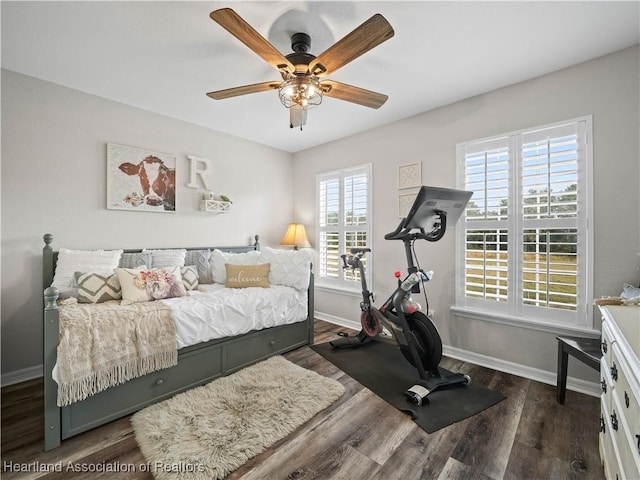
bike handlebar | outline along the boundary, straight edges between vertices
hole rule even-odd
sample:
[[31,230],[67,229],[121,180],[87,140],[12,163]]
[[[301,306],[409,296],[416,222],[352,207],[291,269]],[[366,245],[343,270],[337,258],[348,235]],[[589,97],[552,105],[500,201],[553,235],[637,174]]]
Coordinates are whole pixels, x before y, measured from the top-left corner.
[[440,240],[444,235],[446,231],[447,221],[446,222],[447,217],[446,212],[442,211],[437,212],[440,224],[434,230],[428,233],[425,233],[422,227],[419,232],[411,232],[412,229],[405,228],[406,219],[402,220],[395,231],[386,234],[384,238],[388,240],[402,240],[411,239],[409,240],[421,239],[433,242]]
[[388,240],[402,238],[398,236],[403,229],[405,224],[406,219],[403,219],[399,224],[396,230],[385,235],[384,238]]

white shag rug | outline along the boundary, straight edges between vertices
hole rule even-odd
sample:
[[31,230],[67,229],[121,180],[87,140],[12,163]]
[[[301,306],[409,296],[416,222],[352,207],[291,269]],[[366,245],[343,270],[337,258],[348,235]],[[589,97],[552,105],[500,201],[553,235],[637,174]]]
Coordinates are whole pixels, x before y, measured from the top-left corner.
[[278,355],[229,375],[216,380],[139,411],[131,419],[138,444],[148,463],[148,467],[157,480],[210,480],[222,478],[290,433],[337,400],[344,392],[344,388],[339,382],[298,366]]

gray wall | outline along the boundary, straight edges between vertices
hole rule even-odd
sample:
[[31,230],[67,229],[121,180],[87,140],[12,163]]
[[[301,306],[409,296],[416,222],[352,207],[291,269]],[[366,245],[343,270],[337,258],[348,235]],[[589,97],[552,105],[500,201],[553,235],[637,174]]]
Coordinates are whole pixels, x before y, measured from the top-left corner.
[[[254,234],[260,234],[263,245],[277,245],[292,217],[292,158],[291,154],[36,79],[2,70],[2,289],[1,294],[2,372],[35,371],[42,362],[42,276],[41,255],[43,233],[53,233],[55,247],[86,249],[232,245],[249,243]],[[177,210],[175,214],[106,210],[106,146],[110,142],[177,155]],[[189,177],[187,155],[195,155],[210,159],[215,167],[210,181],[215,191],[227,194],[234,202],[230,213],[217,215],[198,212],[198,203],[205,190],[188,188]]]
[[[7,71],[2,71],[2,374],[35,369],[41,365],[41,234],[54,233],[56,248],[120,248],[246,244],[254,232],[262,235],[264,244],[276,245],[290,219],[304,222],[315,245],[315,174],[367,162],[373,163],[373,248],[375,252],[374,290],[382,296],[394,286],[393,272],[405,266],[401,244],[382,239],[398,224],[396,178],[399,164],[421,161],[424,184],[450,187],[455,185],[455,144],[464,141],[590,114],[594,123],[595,223],[595,296],[618,295],[623,281],[639,282],[637,254],[640,250],[639,48],[635,47],[589,62],[292,155],[250,142]],[[448,311],[454,300],[454,236],[451,231],[441,242],[416,246],[424,266],[437,272],[429,287],[429,298],[444,344],[528,368],[555,372],[555,334],[452,316]],[[179,167],[176,215],[105,210],[105,143],[111,142],[175,154]],[[214,161],[213,189],[229,194],[234,201],[232,214],[213,216],[196,211],[202,191],[187,188],[188,153]],[[359,298],[317,290],[316,307],[319,316],[350,322],[357,319]],[[572,362],[569,375],[595,382],[596,374]],[[623,207],[624,220],[612,213]]]
[[[369,162],[373,163],[373,211],[374,289],[381,297],[391,291],[395,283],[393,271],[404,268],[405,262],[401,243],[383,240],[384,234],[394,229],[398,223],[396,178],[398,164],[422,161],[423,184],[447,187],[456,186],[456,143],[591,114],[593,118],[594,176],[595,278],[594,293],[596,297],[619,294],[624,281],[640,282],[636,258],[640,248],[640,188],[639,107],[640,103],[639,48],[634,47],[560,71],[424,113],[420,115],[319,147],[295,154],[294,171],[294,218],[309,224],[309,235],[314,239],[314,190],[309,188],[318,173]],[[451,231],[441,242],[417,245],[423,268],[435,270],[436,276],[428,286],[430,307],[435,310],[436,323],[446,345],[531,369],[555,372],[556,346],[554,333],[454,317],[448,310],[454,303],[454,236]],[[359,298],[317,290],[315,304],[318,317],[357,322]],[[595,382],[597,373],[571,363],[569,375]],[[599,318],[593,325],[599,329]]]

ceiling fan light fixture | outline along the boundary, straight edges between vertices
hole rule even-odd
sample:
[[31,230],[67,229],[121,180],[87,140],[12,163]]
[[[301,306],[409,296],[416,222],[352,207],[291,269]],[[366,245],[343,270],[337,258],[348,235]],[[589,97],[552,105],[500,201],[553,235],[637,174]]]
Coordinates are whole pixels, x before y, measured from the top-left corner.
[[[311,39],[308,34],[300,32],[294,33],[291,37],[291,45],[293,52],[285,56],[231,8],[221,8],[210,13],[210,18],[243,43],[280,73],[284,82],[264,82],[206,93],[210,98],[217,100],[277,89],[281,102],[289,111],[291,128],[305,125],[308,109],[320,104],[324,95],[337,99],[376,109],[383,105],[388,97],[382,94],[326,79],[332,73],[394,36],[394,30],[386,19],[380,14],[375,14],[336,43],[317,56],[310,54]],[[320,78],[325,79],[320,84]]]
[[322,96],[323,90],[317,77],[309,76],[298,76],[292,75],[286,80],[282,82],[278,90],[281,103],[287,108],[295,106],[299,106],[306,109],[314,107],[318,105],[322,102]]

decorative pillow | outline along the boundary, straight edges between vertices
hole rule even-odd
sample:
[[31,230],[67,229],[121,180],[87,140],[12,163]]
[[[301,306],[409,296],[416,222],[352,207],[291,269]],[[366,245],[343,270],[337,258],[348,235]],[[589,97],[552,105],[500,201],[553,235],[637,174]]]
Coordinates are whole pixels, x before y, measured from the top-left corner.
[[204,284],[208,284],[213,283],[209,266],[209,261],[211,253],[207,248],[203,250],[187,250],[185,260],[185,265],[192,265],[196,267],[198,276],[199,283]]
[[180,271],[183,283],[187,291],[193,290],[197,290],[198,286],[198,273],[196,267],[192,265],[181,267]]
[[151,250],[147,249],[143,249],[143,253],[150,253],[152,256],[152,260],[151,267],[157,268],[177,266],[181,267],[185,265],[186,249],[157,249]]
[[270,263],[269,282],[274,285],[284,285],[292,287],[298,290],[305,290],[309,287],[311,264],[313,255],[313,251],[309,249],[295,250],[278,250],[267,247],[263,247],[265,248],[260,252],[259,263]]
[[115,271],[121,286],[122,292],[122,303],[123,305],[175,297],[185,296],[187,293],[180,274],[180,267],[171,267],[148,269],[131,269],[117,268]]
[[58,254],[54,278],[51,286],[56,287],[59,291],[60,298],[77,295],[77,286],[74,275],[76,271],[83,272],[93,272],[107,274],[113,273],[113,270],[118,267],[120,257],[123,252],[122,250],[73,250],[61,248]]
[[254,265],[239,265],[227,264],[225,265],[226,273],[226,279],[225,286],[229,288],[237,288],[256,287],[269,288],[270,286],[268,278],[269,274],[270,265],[268,264]]
[[90,272],[75,272],[74,276],[78,286],[77,299],[79,303],[100,303],[111,300],[117,300],[122,298],[120,284],[115,273],[108,275]]
[[152,255],[148,252],[131,252],[129,253],[125,252],[122,253],[118,267],[121,268],[140,268],[145,267],[145,269],[147,265],[152,265]]
[[252,251],[240,253],[224,252],[215,248],[211,253],[210,262],[212,279],[216,283],[225,283],[226,279],[226,275],[225,264],[240,265],[257,265],[260,254],[260,251]]

